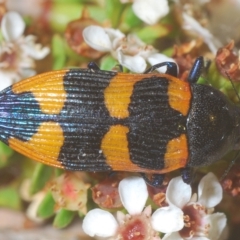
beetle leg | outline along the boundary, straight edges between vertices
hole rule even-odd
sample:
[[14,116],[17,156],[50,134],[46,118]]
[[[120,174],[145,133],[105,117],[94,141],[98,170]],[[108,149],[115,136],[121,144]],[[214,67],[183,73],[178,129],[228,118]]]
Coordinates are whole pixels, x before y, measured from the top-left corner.
[[150,174],[141,173],[141,175],[147,184],[154,187],[160,187],[162,185],[164,178],[164,174],[154,174],[148,175]]
[[122,73],[123,71],[123,66],[121,64],[117,64],[116,67],[117,67],[119,71],[116,71]]
[[92,70],[94,72],[96,70],[100,70],[100,69],[96,63],[91,61],[91,62],[88,63],[88,69]]
[[192,168],[188,167],[184,168],[182,168],[181,171],[181,175],[183,180],[186,184],[190,184],[192,182],[193,178],[193,172]]
[[108,171],[107,177],[110,178],[114,177],[118,174],[117,173],[116,171],[110,171],[109,173]]
[[167,68],[166,72],[165,73],[175,77],[179,76],[178,75],[178,67],[176,63],[174,62],[161,62],[163,63],[159,63],[152,66],[143,73],[147,74],[145,73],[150,73],[161,67],[166,66]]
[[191,68],[190,72],[188,76],[188,82],[192,83],[196,83],[198,80],[200,76],[204,71],[205,67],[204,64],[204,60],[202,56],[201,56],[197,58],[194,63],[192,68]]

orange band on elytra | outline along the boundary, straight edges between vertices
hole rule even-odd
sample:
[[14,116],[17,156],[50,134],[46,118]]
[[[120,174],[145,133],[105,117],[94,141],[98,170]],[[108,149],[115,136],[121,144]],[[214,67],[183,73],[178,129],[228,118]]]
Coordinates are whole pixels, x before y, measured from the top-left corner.
[[104,94],[105,104],[111,116],[114,117],[122,119],[128,117],[129,115],[128,107],[130,103],[131,99],[130,98],[132,94],[134,85],[137,82],[141,80],[146,76],[142,74],[134,74],[118,73],[111,81],[108,87],[105,89]]
[[187,138],[185,134],[181,134],[180,137],[172,139],[172,140],[168,142],[166,152],[164,156],[164,172],[168,172],[172,171],[176,169],[182,168],[186,166],[188,158],[188,151]]
[[30,140],[24,141],[14,138],[9,138],[9,146],[20,153],[28,157],[45,164],[61,168],[64,168],[58,160],[59,153],[64,141],[63,131],[59,124],[54,122],[43,122],[39,127],[37,132],[32,136]]
[[66,99],[66,92],[64,88],[63,79],[68,70],[61,70],[59,71],[53,71],[35,76],[24,80],[17,83],[12,86],[12,91],[16,94],[20,94],[26,92],[31,92],[39,103],[42,112],[46,114],[59,114],[64,106]]
[[171,107],[172,108],[180,112],[185,116],[188,114],[190,106],[191,97],[191,93],[190,84],[187,82],[182,81],[178,79],[171,77],[169,82],[168,91],[169,103]]

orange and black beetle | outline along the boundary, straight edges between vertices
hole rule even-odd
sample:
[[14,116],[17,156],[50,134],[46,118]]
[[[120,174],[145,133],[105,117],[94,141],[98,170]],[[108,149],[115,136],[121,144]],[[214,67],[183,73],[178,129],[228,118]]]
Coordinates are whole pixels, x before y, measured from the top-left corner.
[[[229,151],[239,146],[240,120],[240,108],[230,104],[224,95],[219,91],[209,86],[196,84],[204,65],[203,58],[199,57],[196,61],[189,75],[188,83],[177,79],[177,67],[176,63],[166,62],[155,65],[144,74],[131,74],[99,70],[95,64],[90,64],[88,69],[75,69],[55,71],[43,74],[24,80],[9,87],[0,93],[0,139],[15,150],[33,159],[49,165],[69,170],[98,171],[127,171],[154,174],[150,184],[157,185],[161,183],[163,174],[178,169],[182,169],[182,175],[185,182],[191,182],[190,168],[196,167],[210,164],[219,159]],[[166,74],[150,73],[160,66],[167,66]]]

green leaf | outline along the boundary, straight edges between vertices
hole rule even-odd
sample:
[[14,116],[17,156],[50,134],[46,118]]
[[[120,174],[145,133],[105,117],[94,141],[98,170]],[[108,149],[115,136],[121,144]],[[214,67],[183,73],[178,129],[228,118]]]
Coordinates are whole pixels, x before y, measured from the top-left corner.
[[54,175],[57,177],[61,175],[66,171],[64,170],[59,168],[55,168],[54,171]]
[[39,207],[37,211],[37,216],[39,216],[41,218],[46,219],[54,215],[54,210],[55,202],[50,191],[46,194],[46,195],[43,200],[39,206]]
[[13,155],[12,154],[15,152],[5,144],[1,142],[0,143],[0,168],[5,166],[6,165],[7,165],[9,157]]
[[107,15],[111,22],[113,28],[117,28],[119,26],[121,17],[123,11],[125,6],[118,0],[106,0],[105,3],[105,7]]
[[70,3],[74,3],[85,2],[82,0],[54,0],[54,3],[58,3],[56,4],[61,3],[66,3],[64,4]]
[[[83,5],[77,2],[72,2],[74,1],[68,2],[61,2],[63,1],[53,4],[52,10],[50,16],[50,22],[52,29],[58,32],[64,32],[66,28],[66,25],[71,21],[80,18],[82,13],[83,7]],[[61,49],[58,50],[61,51]]]
[[102,23],[108,19],[108,17],[107,17],[105,9],[101,7],[93,5],[91,6],[90,4],[87,9],[90,15],[90,17],[100,23]]
[[80,211],[78,211],[78,214],[81,219],[83,219],[86,214],[85,214]]
[[30,190],[29,190],[31,195],[35,194],[36,193],[42,189],[45,185],[46,183],[50,178],[52,174],[52,167],[50,167],[46,165],[39,163],[38,163],[35,168],[33,174],[31,181]]
[[100,69],[103,70],[112,70],[118,63],[113,57],[109,55],[110,56],[106,56],[102,58],[100,65]]
[[135,28],[142,25],[142,21],[135,15],[132,9],[132,4],[128,4],[123,13],[123,17],[124,21],[121,22],[121,24],[120,28],[125,32],[131,32],[132,28]]
[[56,215],[54,219],[53,225],[58,228],[63,228],[69,225],[72,221],[76,213],[77,212],[67,210],[65,209],[61,209]]
[[1,29],[0,30],[0,44],[3,40],[4,42],[4,39]]
[[13,187],[7,187],[0,189],[0,206],[3,207],[7,207],[12,209],[16,209],[17,210],[21,208],[21,200],[17,189]]
[[65,42],[61,36],[56,34],[55,34],[52,39],[52,48],[53,64],[53,68],[54,70],[61,69],[65,66],[66,58],[65,46]]
[[[220,74],[214,61],[210,66],[208,76],[207,74],[208,79],[212,86],[218,89],[224,93],[230,100],[238,104],[239,104],[239,100],[237,95],[234,89],[230,80],[231,79],[226,78]],[[240,83],[234,82],[233,83],[235,88],[238,93],[240,92]]]
[[137,32],[137,36],[143,41],[146,43],[153,43],[155,40],[165,36],[169,33],[170,30],[165,26],[160,24],[157,25],[147,26],[141,29]]
[[169,57],[171,57],[172,56],[174,52],[174,48],[172,47],[168,48],[167,48],[160,52],[163,54]]

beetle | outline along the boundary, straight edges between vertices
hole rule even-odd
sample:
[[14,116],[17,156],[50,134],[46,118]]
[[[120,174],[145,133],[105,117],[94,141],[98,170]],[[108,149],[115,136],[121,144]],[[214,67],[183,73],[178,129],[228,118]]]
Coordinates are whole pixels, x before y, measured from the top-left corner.
[[[47,72],[21,81],[0,92],[0,140],[22,154],[37,161],[56,167],[72,171],[126,171],[142,173],[148,183],[155,186],[162,184],[164,174],[177,169],[181,169],[184,182],[190,183],[192,178],[191,170],[196,167],[209,165],[223,157],[228,151],[240,148],[239,142],[240,130],[239,122],[240,108],[230,103],[224,95],[213,87],[196,83],[204,68],[204,62],[203,57],[198,57],[195,62],[188,76],[188,81],[184,82],[177,77],[177,65],[172,62],[164,62],[153,66],[143,74],[133,74],[100,70],[94,63],[90,63],[87,69],[71,69]],[[155,73],[154,70],[166,65],[166,74]],[[152,179],[147,178],[147,174],[152,174]]]

